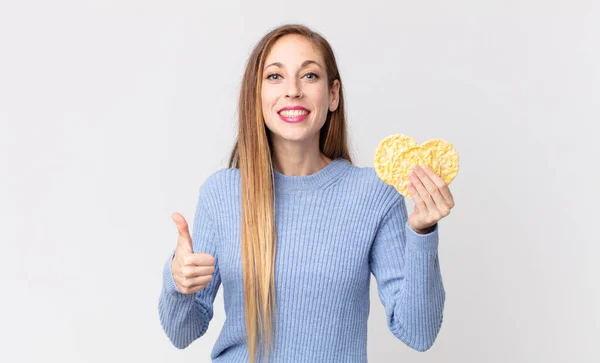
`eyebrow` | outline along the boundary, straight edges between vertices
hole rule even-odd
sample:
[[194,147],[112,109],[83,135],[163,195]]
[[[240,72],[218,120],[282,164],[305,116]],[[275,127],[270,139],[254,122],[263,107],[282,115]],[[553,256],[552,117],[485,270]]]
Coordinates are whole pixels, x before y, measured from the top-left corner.
[[[317,62],[313,60],[307,60],[302,63],[301,68],[303,68],[311,64],[314,64],[321,68],[322,68],[320,64]],[[274,62],[264,67],[263,71],[264,70],[271,66],[276,66],[280,68],[283,68],[283,64],[279,62]]]

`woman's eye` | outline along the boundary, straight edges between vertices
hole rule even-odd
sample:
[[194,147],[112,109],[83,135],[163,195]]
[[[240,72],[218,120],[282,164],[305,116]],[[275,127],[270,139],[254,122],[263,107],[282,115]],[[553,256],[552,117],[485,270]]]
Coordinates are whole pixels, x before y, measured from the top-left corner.
[[[313,72],[310,72],[305,75],[308,79],[312,79],[313,80],[319,78],[318,75]],[[310,76],[312,77],[307,77]]]
[[[314,80],[318,79],[319,77],[316,73],[312,72],[310,72],[304,75],[307,79]],[[277,80],[281,78],[281,75],[276,73],[275,73],[268,75],[266,78],[269,80]]]

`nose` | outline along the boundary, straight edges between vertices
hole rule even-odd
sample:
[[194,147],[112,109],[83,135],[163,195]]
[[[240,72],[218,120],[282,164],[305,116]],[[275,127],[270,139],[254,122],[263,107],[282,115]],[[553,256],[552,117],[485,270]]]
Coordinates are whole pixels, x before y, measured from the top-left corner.
[[299,98],[303,96],[302,92],[300,91],[298,92],[290,93],[289,91],[286,95],[286,97],[293,98]]
[[286,97],[291,98],[298,98],[303,96],[302,92],[299,88],[296,81],[291,80],[293,81],[291,81],[286,93]]

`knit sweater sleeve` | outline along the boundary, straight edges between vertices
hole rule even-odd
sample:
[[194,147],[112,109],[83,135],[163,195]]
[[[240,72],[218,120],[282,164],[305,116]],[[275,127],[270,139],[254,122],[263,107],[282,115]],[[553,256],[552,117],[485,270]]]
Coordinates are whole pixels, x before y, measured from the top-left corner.
[[388,327],[395,336],[410,347],[418,351],[426,351],[432,346],[441,328],[445,298],[445,292],[441,276],[438,254],[438,224],[436,224],[433,231],[424,235],[418,234],[409,227],[404,196],[400,197],[386,213],[378,229],[371,248],[369,261],[371,271],[376,278],[379,297],[385,309]]
[[171,262],[174,255],[174,250],[170,255],[164,265],[162,274],[163,280],[158,306],[160,322],[166,334],[174,346],[180,349],[184,349],[194,341],[205,334],[213,315],[213,303],[221,282],[217,252],[217,235],[215,227],[206,205],[205,189],[201,188],[199,195],[194,219],[192,236],[193,248],[194,253],[203,252],[210,254],[215,258],[215,270],[213,274],[213,278],[205,288],[193,294],[184,294],[179,291],[175,284],[171,268]]

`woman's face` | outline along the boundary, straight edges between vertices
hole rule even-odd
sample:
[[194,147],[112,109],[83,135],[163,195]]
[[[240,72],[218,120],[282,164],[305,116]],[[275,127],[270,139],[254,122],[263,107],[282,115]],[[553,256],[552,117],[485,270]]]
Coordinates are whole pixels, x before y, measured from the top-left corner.
[[[339,95],[339,81],[336,79],[332,87],[328,89],[326,69],[324,61],[319,51],[305,37],[297,35],[286,35],[279,39],[273,46],[265,61],[262,77],[262,110],[266,125],[271,132],[274,141],[286,140],[291,141],[310,141],[318,137],[319,131],[326,119],[328,111],[335,111],[338,105]],[[293,107],[297,110],[284,110]]]

